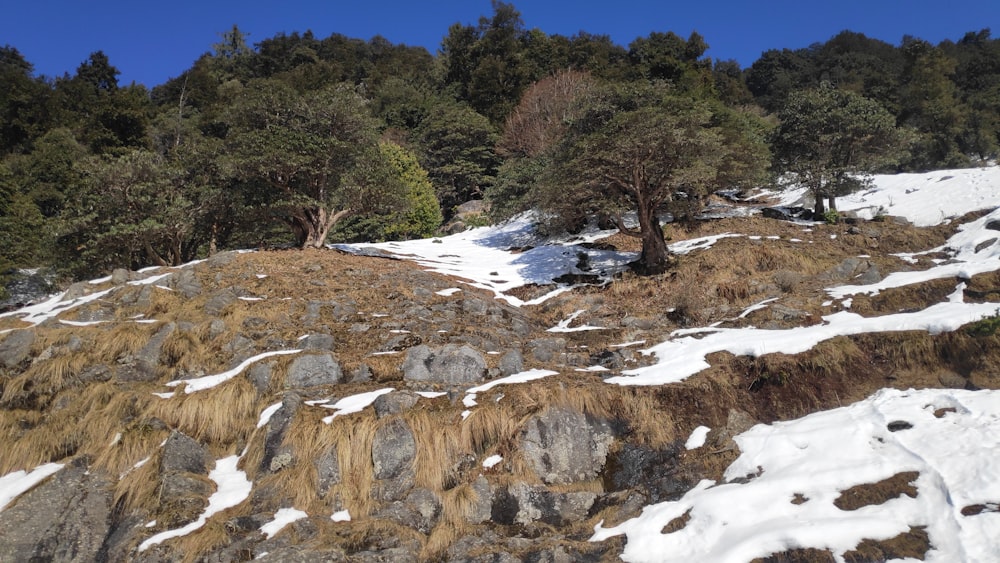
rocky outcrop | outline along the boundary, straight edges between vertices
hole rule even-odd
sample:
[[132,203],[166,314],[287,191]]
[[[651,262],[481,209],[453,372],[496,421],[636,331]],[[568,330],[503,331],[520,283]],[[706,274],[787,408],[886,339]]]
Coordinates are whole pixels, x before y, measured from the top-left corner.
[[552,407],[529,420],[520,440],[522,451],[539,478],[549,484],[566,484],[595,478],[604,466],[610,446],[614,439],[610,424],[605,421],[591,418],[577,411],[562,407]]
[[91,562],[99,559],[98,555],[111,528],[111,483],[99,473],[89,471],[85,459],[79,459],[20,497],[0,513],[0,561],[28,561]]
[[410,349],[403,364],[404,381],[438,383],[451,386],[470,385],[482,382],[486,374],[487,365],[483,355],[469,346],[450,344],[437,349],[432,349],[424,344]]
[[372,445],[372,459],[375,482],[372,493],[373,497],[382,500],[399,500],[412,488],[415,476],[413,467],[417,452],[415,438],[409,426],[400,418],[391,418],[376,431]]
[[303,389],[316,386],[338,384],[342,379],[342,368],[332,354],[313,354],[298,357],[290,365],[285,383],[286,389]]

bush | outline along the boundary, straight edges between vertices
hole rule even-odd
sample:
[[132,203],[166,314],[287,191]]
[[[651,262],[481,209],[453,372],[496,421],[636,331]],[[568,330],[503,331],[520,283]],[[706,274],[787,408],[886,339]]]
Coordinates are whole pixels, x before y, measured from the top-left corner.
[[993,336],[1000,327],[1000,309],[993,315],[983,319],[970,325],[966,329],[966,333],[974,337]]

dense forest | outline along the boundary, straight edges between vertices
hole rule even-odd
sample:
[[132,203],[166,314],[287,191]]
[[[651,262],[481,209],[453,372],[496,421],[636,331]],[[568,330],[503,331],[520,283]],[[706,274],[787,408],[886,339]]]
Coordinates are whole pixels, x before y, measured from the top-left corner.
[[[494,1],[493,12],[475,23],[450,26],[436,54],[380,38],[316,37],[310,32],[281,34],[252,45],[236,25],[181,75],[153,88],[117,82],[118,70],[103,52],[91,53],[70,76],[40,77],[13,45],[0,51],[0,269],[48,266],[67,279],[91,276],[118,267],[179,264],[223,248],[292,245],[315,248],[332,241],[381,240],[432,235],[465,202],[482,198],[489,203],[487,220],[500,220],[531,207],[549,210],[560,226],[576,225],[586,216],[598,215],[643,239],[643,263],[651,273],[665,269],[657,213],[667,210],[681,218],[712,190],[764,185],[789,176],[813,188],[818,212],[858,185],[857,172],[914,171],[974,165],[996,158],[1000,143],[1000,42],[986,29],[935,45],[908,35],[897,46],[848,31],[804,49],[767,51],[746,70],[734,61],[710,60],[705,37],[657,31],[621,47],[602,34],[553,35],[526,27],[514,5]],[[639,225],[626,226],[620,217],[625,210],[638,211]]]

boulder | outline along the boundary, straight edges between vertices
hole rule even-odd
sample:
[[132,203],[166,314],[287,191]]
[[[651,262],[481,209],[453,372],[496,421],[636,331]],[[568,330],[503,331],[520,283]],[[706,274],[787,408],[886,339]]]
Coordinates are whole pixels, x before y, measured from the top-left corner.
[[60,470],[47,480],[22,495],[0,513],[0,561],[97,561],[103,544],[111,529],[112,484],[99,472],[89,472],[84,460],[78,460]]
[[291,389],[299,389],[323,385],[329,385],[339,383],[342,377],[342,368],[332,354],[328,354],[308,355],[300,356],[293,361],[288,370],[285,387]]
[[499,367],[501,375],[506,377],[524,371],[524,358],[520,351],[516,350],[510,350],[502,355],[499,363]]
[[[271,416],[266,425],[266,431],[264,443],[264,452],[260,466],[261,470],[268,470],[275,472],[292,463],[292,454],[282,448],[285,435],[290,424],[302,403],[302,398],[295,393],[289,392],[282,397],[281,407]],[[275,464],[276,459],[284,454],[284,458]]]
[[17,330],[8,334],[6,338],[0,343],[0,364],[7,368],[13,368],[17,366],[29,356],[31,347],[35,340],[35,331],[28,329],[23,330]]
[[162,326],[150,339],[117,374],[118,379],[124,381],[154,381],[159,377],[160,359],[162,347],[167,338],[178,328],[175,323],[171,322]]
[[190,299],[201,294],[202,290],[202,286],[200,280],[195,274],[194,269],[187,268],[180,271],[176,276],[174,282],[174,289],[180,293],[185,299]]
[[409,350],[403,365],[404,380],[438,383],[449,385],[464,385],[482,382],[486,373],[487,366],[484,357],[476,350],[466,345],[461,346],[450,344],[434,351],[426,345],[417,346]]
[[376,431],[372,445],[372,459],[376,481],[371,495],[376,499],[389,501],[402,499],[413,486],[415,476],[413,466],[416,456],[416,443],[413,433],[404,421],[398,418],[393,418]]
[[563,526],[584,520],[597,498],[597,494],[593,492],[576,492],[562,493],[552,491],[545,487],[519,482],[502,491],[498,494],[501,499],[494,507],[503,507],[501,511],[494,510],[493,519],[499,523],[528,525],[534,522],[541,522],[554,526]]
[[327,334],[310,334],[300,342],[300,347],[306,350],[332,351],[334,347],[334,336]]
[[520,440],[523,453],[536,474],[547,484],[564,484],[594,479],[603,468],[614,436],[610,425],[607,421],[594,419],[578,411],[562,407],[552,407],[529,420]]
[[238,295],[232,288],[225,288],[213,294],[204,305],[204,310],[207,315],[211,317],[215,317],[220,316],[223,311],[238,300]]
[[405,390],[401,390],[381,395],[375,399],[373,406],[378,417],[381,418],[391,415],[400,414],[412,408],[419,400],[420,396],[413,392]]
[[564,355],[566,350],[566,340],[562,338],[540,338],[528,342],[528,347],[534,357],[537,361],[547,363],[560,360]]
[[160,469],[160,473],[184,472],[202,475],[207,475],[207,468],[208,456],[203,447],[195,440],[178,431],[174,431],[167,439],[163,446]]

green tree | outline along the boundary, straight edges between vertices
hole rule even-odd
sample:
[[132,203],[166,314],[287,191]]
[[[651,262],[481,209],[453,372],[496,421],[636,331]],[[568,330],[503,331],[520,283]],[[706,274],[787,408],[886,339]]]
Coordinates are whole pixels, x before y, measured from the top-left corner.
[[498,136],[496,131],[487,118],[479,114],[465,104],[444,102],[434,106],[414,132],[415,143],[418,148],[422,166],[427,170],[442,208],[448,214],[453,207],[470,200],[482,197],[485,191],[494,179],[499,161],[494,149]]
[[[622,86],[612,86],[587,97],[541,187],[540,202],[545,210],[570,217],[582,210],[591,213],[603,213],[613,218],[622,233],[642,240],[641,258],[632,266],[641,273],[656,274],[666,271],[672,263],[658,215],[685,201],[703,196],[714,189],[732,185],[759,176],[752,169],[766,164],[748,155],[744,167],[734,166],[735,161],[744,157],[746,148],[755,142],[751,135],[738,144],[731,141],[739,120],[724,125],[717,113],[723,109],[708,102],[678,95],[661,85],[641,83]],[[639,228],[628,227],[621,218],[626,211],[635,211]],[[741,177],[729,176],[735,170],[743,172]]]
[[815,216],[825,214],[827,202],[831,211],[836,209],[836,197],[851,193],[870,183],[870,175],[898,161],[903,152],[904,134],[896,127],[894,117],[876,102],[849,91],[838,90],[828,85],[817,89],[799,91],[790,95],[778,115],[780,122],[774,133],[773,149],[777,168],[790,182],[808,187],[815,200]]
[[354,214],[367,214],[382,207],[383,199],[395,197],[387,185],[386,190],[357,180],[365,178],[364,174],[349,175],[357,166],[367,166],[365,156],[370,154],[376,142],[376,122],[369,116],[364,100],[352,89],[341,85],[299,95],[283,83],[272,80],[252,81],[230,109],[228,117],[230,128],[226,141],[232,173],[247,184],[260,186],[267,194],[265,202],[269,209],[289,225],[300,248],[322,247],[330,230],[342,219]]
[[423,238],[431,236],[443,221],[442,213],[427,171],[422,168],[414,154],[394,143],[380,142],[379,150],[405,189],[405,208],[397,212],[390,218],[385,237],[391,239]]

